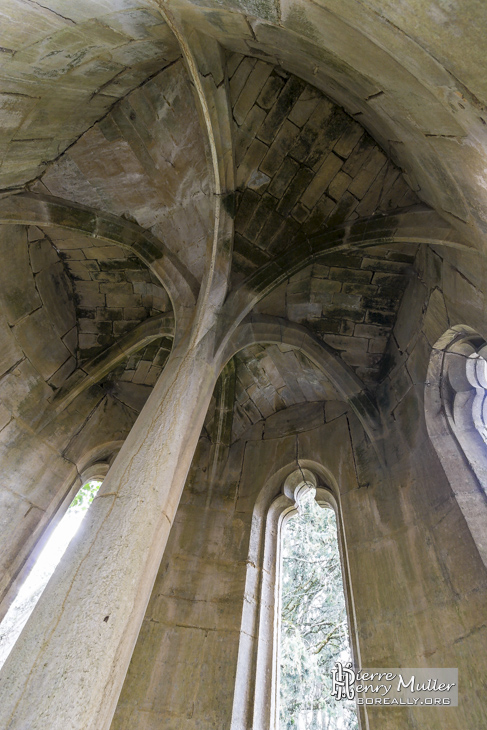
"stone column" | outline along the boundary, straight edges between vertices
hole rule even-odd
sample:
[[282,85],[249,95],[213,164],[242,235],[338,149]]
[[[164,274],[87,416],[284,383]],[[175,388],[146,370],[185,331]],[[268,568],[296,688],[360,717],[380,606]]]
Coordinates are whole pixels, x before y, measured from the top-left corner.
[[67,551],[0,674],[0,727],[11,730],[103,730],[109,727],[161,559],[220,367],[213,362],[211,337],[206,337],[194,346],[182,343],[177,346],[89,511],[80,532]]

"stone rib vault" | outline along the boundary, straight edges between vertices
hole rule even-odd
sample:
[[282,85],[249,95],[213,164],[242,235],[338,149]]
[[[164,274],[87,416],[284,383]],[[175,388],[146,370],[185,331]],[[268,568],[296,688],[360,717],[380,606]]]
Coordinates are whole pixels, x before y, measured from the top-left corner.
[[0,729],[31,730],[276,730],[275,634],[278,569],[268,549],[279,511],[294,506],[295,473],[316,485],[336,508],[351,640],[355,662],[364,667],[454,667],[459,669],[459,707],[361,708],[360,730],[479,730],[486,726],[487,463],[486,426],[487,163],[486,8],[483,3],[278,0],[76,0],[0,0],[0,617],[4,615],[34,561],[77,490],[92,476],[105,477],[101,490],[0,674]]

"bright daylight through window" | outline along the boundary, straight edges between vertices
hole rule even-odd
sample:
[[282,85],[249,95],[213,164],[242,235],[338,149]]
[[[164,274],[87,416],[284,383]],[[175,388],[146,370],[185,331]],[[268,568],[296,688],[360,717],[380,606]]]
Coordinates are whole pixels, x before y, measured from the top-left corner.
[[331,671],[336,661],[347,662],[351,657],[335,512],[330,508],[318,506],[312,490],[299,501],[299,513],[289,519],[283,530],[282,543],[280,676],[280,730],[359,730],[354,702],[337,701],[331,695]]
[[14,600],[0,625],[0,667],[3,665],[32,612],[55,569],[79,527],[102,482],[95,480],[88,482],[79,490],[65,514],[56,527]]

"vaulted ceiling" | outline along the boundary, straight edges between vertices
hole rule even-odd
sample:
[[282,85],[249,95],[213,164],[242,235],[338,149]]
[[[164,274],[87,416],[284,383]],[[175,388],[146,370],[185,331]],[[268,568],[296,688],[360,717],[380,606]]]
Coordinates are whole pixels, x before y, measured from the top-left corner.
[[[230,282],[232,291],[261,291],[250,311],[303,325],[372,390],[383,374],[384,354],[417,251],[415,240],[317,254],[313,242],[323,233],[372,217],[380,219],[426,204],[454,226],[469,245],[483,250],[486,227],[487,116],[482,101],[487,95],[484,55],[480,51],[487,22],[487,10],[479,4],[397,3],[345,0],[224,3],[134,0],[83,0],[68,4],[59,0],[3,0],[0,7],[0,195],[5,198],[28,191],[44,201],[54,197],[122,220],[163,243],[195,294],[202,278],[213,227],[212,171],[204,125],[188,65],[192,47],[215,39],[221,44],[231,116],[235,186],[233,247]],[[30,304],[17,316],[15,307],[7,324],[55,396],[94,371],[105,389],[139,410],[166,361],[171,341],[155,327],[148,341],[141,323],[171,314],[175,302],[145,254],[121,241],[86,235],[85,223],[44,227],[40,221],[26,230],[33,280]],[[280,344],[255,344],[235,355],[234,438],[271,413],[299,403],[338,399],[335,388],[304,354]],[[59,337],[50,366],[34,348],[22,316],[40,318],[39,300],[49,316],[43,323]],[[115,357],[112,347],[142,331],[139,343]],[[279,262],[295,257],[287,276]],[[262,270],[269,272],[265,289],[259,290]],[[99,360],[113,365],[96,370]]]

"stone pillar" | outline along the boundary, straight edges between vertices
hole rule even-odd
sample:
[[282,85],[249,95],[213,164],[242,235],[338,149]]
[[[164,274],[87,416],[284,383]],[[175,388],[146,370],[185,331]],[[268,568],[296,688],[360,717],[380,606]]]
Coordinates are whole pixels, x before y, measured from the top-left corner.
[[169,532],[219,371],[212,358],[211,337],[206,337],[194,346],[179,344],[171,356],[166,368],[110,471],[82,526],[81,533],[73,540],[0,674],[0,727],[13,730],[105,730],[109,727],[166,543]]

